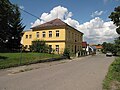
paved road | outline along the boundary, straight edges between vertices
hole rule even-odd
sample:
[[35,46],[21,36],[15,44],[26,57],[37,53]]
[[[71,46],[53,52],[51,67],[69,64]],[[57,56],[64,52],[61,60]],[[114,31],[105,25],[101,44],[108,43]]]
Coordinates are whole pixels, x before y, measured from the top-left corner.
[[50,66],[44,68],[40,68],[38,69],[12,75],[8,75],[0,76],[0,90],[102,90],[102,81],[104,78],[107,72],[108,67],[112,62],[114,59],[114,57],[105,57],[105,55],[100,54],[95,56],[90,56],[80,59],[82,58],[76,58],[78,59],[74,60],[64,63],[56,65]]

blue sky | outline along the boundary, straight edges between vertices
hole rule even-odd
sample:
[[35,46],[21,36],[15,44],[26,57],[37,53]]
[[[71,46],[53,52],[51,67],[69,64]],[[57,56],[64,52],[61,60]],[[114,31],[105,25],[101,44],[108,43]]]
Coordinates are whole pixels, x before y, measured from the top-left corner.
[[[71,13],[73,14],[69,17],[72,21],[73,20],[78,22],[76,27],[78,28],[76,29],[85,29],[81,32],[87,33],[89,32],[93,29],[95,29],[95,27],[87,28],[88,29],[84,28],[87,27],[92,24],[92,25],[94,24],[95,26],[95,23],[100,24],[102,23],[104,25],[104,29],[108,30],[107,29],[106,25],[110,27],[111,23],[109,18],[108,20],[108,17],[113,10],[114,12],[114,8],[120,5],[120,0],[10,0],[12,3],[17,4],[25,10],[33,14],[38,17],[42,17],[40,16],[44,13],[52,14],[49,12],[52,10],[54,10],[54,8],[60,6],[59,8],[63,8],[62,7],[66,8],[68,13],[72,12]],[[22,23],[26,25],[26,28],[24,29],[29,29],[31,27],[31,23],[33,23],[38,19],[34,17],[22,11],[21,10],[21,15],[23,19]],[[94,41],[96,40],[90,40],[95,37],[91,37],[98,35],[99,38],[100,35],[102,35],[100,32],[99,35],[98,34],[97,29],[92,31],[96,31],[97,33],[93,33],[93,35],[87,34],[86,33],[84,39],[90,43],[96,42]],[[104,41],[111,41],[111,39],[109,38],[105,39],[107,37],[105,37],[103,41],[101,42],[101,41],[100,37],[99,40],[100,41],[96,43],[98,43],[102,43]],[[100,28],[99,30],[101,30],[100,25],[96,28]],[[116,34],[112,37],[115,38]],[[72,24],[67,21],[67,20],[65,21],[69,23],[70,24]],[[45,19],[43,19],[47,21],[44,22],[47,22],[48,21]],[[108,36],[112,35],[110,34],[106,36]],[[60,12],[57,14],[61,14]],[[69,21],[71,20],[69,18]],[[112,26],[114,27],[113,24]],[[114,29],[116,28],[111,28]],[[44,18],[46,18],[45,16]],[[86,32],[87,30],[88,32]],[[105,30],[104,32],[106,32]],[[91,39],[89,39],[90,37]],[[101,23],[98,23],[99,22]]]

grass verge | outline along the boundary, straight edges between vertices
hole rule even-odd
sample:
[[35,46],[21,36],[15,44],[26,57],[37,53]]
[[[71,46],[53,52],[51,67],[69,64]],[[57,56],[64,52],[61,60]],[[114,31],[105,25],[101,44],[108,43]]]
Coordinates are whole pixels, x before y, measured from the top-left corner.
[[23,54],[19,53],[0,53],[0,69],[2,69],[12,67],[23,65],[31,64],[34,63],[38,63],[44,61],[48,59],[55,58],[60,58],[60,55],[54,55],[56,54],[52,55],[54,54],[40,53],[21,53]]
[[116,58],[114,62],[110,65],[109,70],[103,82],[103,90],[120,90],[120,58]]

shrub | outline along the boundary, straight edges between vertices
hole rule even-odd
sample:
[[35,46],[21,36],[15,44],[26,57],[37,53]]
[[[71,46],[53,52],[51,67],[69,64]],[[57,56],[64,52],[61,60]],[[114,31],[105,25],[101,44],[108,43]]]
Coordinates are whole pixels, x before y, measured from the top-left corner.
[[36,41],[32,41],[32,45],[30,46],[30,50],[34,52],[37,52],[44,53],[48,52],[48,45],[44,42],[46,41],[40,40],[42,41],[38,40],[34,40]]
[[65,48],[63,54],[63,56],[68,57],[66,58],[70,59],[70,52],[68,48]]

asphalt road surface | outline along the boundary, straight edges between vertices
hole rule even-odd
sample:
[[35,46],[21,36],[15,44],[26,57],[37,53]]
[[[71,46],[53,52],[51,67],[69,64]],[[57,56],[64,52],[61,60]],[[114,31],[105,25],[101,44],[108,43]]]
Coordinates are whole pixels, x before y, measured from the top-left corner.
[[102,54],[98,54],[98,55],[79,58],[69,61],[68,62],[59,64],[37,69],[25,72],[15,74],[11,75],[4,75],[0,76],[0,90],[102,90],[102,82],[108,70],[109,65],[113,62],[114,58],[115,57],[106,57],[106,56]]

